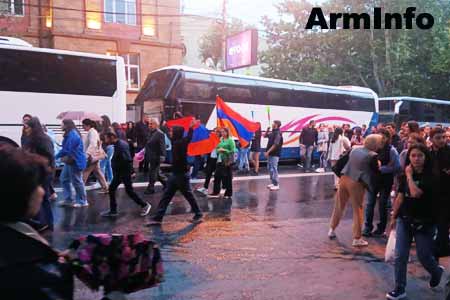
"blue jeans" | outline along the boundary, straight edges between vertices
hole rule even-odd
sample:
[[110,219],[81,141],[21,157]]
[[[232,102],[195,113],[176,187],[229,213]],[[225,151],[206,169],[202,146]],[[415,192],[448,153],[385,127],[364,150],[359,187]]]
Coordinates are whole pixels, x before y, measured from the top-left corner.
[[433,276],[438,276],[440,272],[437,262],[433,254],[433,242],[434,226],[430,225],[422,225],[422,228],[417,227],[412,224],[411,221],[400,217],[401,218],[397,218],[396,227],[395,263],[395,286],[396,290],[404,291],[406,287],[407,275],[407,264],[408,264],[410,248],[413,236],[416,243],[417,254],[420,262],[425,269]]
[[391,206],[390,203],[390,195],[392,187],[392,183],[391,185],[383,185],[376,189],[372,192],[367,192],[367,203],[365,209],[365,222],[363,231],[368,233],[372,232],[373,228],[374,209],[375,207],[378,192],[380,193],[379,204],[379,215],[380,221],[377,226],[377,231],[384,232],[387,226],[388,212]]
[[311,169],[312,156],[314,148],[314,146],[312,145],[308,146],[306,146],[306,156],[305,169]]
[[278,186],[279,182],[278,177],[278,167],[279,157],[277,156],[269,156],[268,161],[268,165],[270,177],[271,181],[273,185]]
[[100,168],[103,173],[105,176],[106,181],[110,184],[113,178],[113,173],[111,164],[111,160],[114,153],[114,146],[112,145],[108,145],[106,148],[106,152],[107,156],[106,158],[100,161]]
[[248,170],[250,169],[249,165],[249,161],[248,156],[249,148],[241,148],[239,151],[239,169],[241,172],[244,168],[244,166],[246,170]]
[[50,228],[53,228],[54,219],[49,198],[52,194],[51,189],[51,184],[53,180],[53,175],[48,175],[43,186],[45,193],[43,200],[41,204],[41,207],[37,216],[33,218],[35,220],[44,225],[44,224],[49,225]]
[[77,203],[82,203],[86,201],[87,197],[85,188],[82,177],[82,171],[75,166],[66,164],[63,168],[61,173],[60,178],[61,185],[63,189],[63,196],[65,201],[69,201],[73,202],[71,186],[72,184],[74,188],[76,195],[76,199],[75,199]]

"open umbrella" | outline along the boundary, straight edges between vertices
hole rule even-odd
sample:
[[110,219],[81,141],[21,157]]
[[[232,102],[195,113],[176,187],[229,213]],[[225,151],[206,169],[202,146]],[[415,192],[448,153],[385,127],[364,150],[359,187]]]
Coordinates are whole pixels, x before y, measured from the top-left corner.
[[95,113],[82,111],[66,111],[59,114],[58,113],[57,119],[65,120],[66,119],[78,120],[80,121],[84,119],[90,119],[94,121],[101,121],[101,117]]

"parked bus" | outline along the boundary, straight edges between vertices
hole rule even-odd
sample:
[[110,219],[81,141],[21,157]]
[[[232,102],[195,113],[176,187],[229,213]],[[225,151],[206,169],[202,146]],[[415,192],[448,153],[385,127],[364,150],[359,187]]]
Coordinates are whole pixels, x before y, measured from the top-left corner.
[[126,121],[126,86],[124,60],[119,57],[33,47],[29,45],[5,38],[0,38],[0,98],[2,102],[2,109],[0,109],[0,136],[9,137],[20,144],[20,139],[22,127],[22,116],[26,113],[39,117],[42,123],[53,129],[60,128],[61,120],[57,120],[57,115],[65,111],[83,111],[95,113],[99,115],[107,114],[114,121],[122,123]]
[[380,116],[380,122],[386,123],[387,122],[395,122],[399,126],[402,122],[406,122],[410,120],[415,120],[421,125],[428,123],[431,127],[437,124],[441,124],[444,126],[450,126],[450,101],[410,97],[386,97],[384,98],[379,98]]
[[[301,129],[309,124],[309,120],[314,120],[318,123],[341,125],[346,122],[353,127],[365,124],[369,127],[378,123],[378,108],[377,95],[370,89],[358,87],[337,87],[238,75],[227,73],[196,69],[183,66],[171,66],[150,73],[136,99],[136,118],[141,119],[143,115],[153,116],[167,120],[172,119],[175,112],[195,116],[207,125],[207,129],[213,129],[216,125],[215,98],[219,94],[230,107],[248,119],[261,122],[263,131],[270,126],[271,120],[281,120],[284,140],[282,158],[299,158],[299,146],[298,139]],[[266,147],[267,139],[262,139],[262,146]]]

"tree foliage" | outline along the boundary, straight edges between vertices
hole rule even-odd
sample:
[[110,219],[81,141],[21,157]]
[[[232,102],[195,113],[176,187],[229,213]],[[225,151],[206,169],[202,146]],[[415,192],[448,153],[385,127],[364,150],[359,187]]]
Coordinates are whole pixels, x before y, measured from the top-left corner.
[[416,7],[416,16],[423,12],[431,13],[435,20],[434,28],[427,30],[418,29],[413,22],[413,29],[389,30],[362,29],[358,30],[322,30],[318,29],[308,30],[304,29],[313,5],[306,0],[287,0],[278,6],[279,11],[284,17],[278,22],[263,17],[263,23],[266,29],[269,49],[262,53],[261,61],[264,65],[263,76],[290,80],[311,82],[334,85],[353,85],[369,87],[381,96],[400,95],[446,99],[450,98],[450,1],[446,0],[330,0],[321,5],[326,17],[331,12],[344,12],[367,13],[373,17],[373,7],[382,7],[386,13],[404,13],[407,7]]

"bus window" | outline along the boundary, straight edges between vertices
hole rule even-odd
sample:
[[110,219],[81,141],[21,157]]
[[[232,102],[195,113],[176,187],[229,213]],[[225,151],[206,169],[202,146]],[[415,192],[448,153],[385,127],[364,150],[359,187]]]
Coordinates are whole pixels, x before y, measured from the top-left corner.
[[49,53],[29,51],[24,51],[12,49],[0,49],[0,67],[4,76],[0,77],[0,90],[8,91],[23,92],[66,94],[101,96],[111,97],[115,92],[117,88],[116,71],[116,62],[113,60]]
[[379,101],[379,111],[382,112],[394,112],[395,110],[395,104],[394,100],[381,100],[383,101]]
[[176,73],[176,70],[163,70],[151,74],[146,80],[136,101],[144,101],[150,99],[163,99]]
[[225,102],[229,102],[244,103],[254,104],[255,100],[253,88],[249,87],[241,86],[237,86],[218,84],[217,87],[218,94],[223,98]]
[[259,86],[261,87],[257,87],[256,99],[259,99],[259,101],[268,105],[290,106],[290,91],[286,89],[278,89],[267,87],[263,87]]
[[215,102],[215,95],[213,94],[214,88],[213,84],[204,82],[199,82],[187,80],[179,84],[178,91],[176,97],[180,99],[185,99],[200,100],[211,102]]
[[353,110],[361,111],[374,112],[375,110],[375,103],[374,98],[364,94],[360,94],[358,95],[352,95],[351,98],[352,99],[350,109]]

